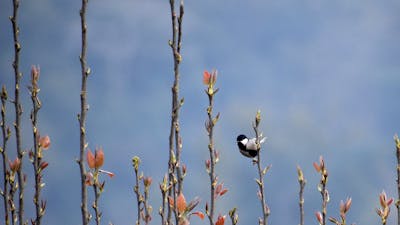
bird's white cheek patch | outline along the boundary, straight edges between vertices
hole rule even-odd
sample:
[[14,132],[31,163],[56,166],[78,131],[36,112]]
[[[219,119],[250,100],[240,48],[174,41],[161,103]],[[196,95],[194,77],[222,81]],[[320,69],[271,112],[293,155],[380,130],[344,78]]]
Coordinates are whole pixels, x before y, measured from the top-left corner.
[[244,139],[241,141],[240,141],[244,146],[248,143],[248,139],[246,139],[248,138]]

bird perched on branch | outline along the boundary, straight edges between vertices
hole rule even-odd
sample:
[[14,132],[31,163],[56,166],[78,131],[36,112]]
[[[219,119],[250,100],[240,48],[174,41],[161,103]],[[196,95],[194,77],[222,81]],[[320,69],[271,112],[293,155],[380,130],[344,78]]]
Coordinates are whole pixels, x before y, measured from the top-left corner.
[[[245,156],[250,158],[254,158],[258,155],[260,148],[261,147],[257,146],[256,140],[258,140],[255,137],[250,139],[244,135],[242,134],[240,134],[237,138],[237,143],[240,153]],[[262,144],[266,140],[265,136],[263,139],[262,134],[259,137],[259,144]]]

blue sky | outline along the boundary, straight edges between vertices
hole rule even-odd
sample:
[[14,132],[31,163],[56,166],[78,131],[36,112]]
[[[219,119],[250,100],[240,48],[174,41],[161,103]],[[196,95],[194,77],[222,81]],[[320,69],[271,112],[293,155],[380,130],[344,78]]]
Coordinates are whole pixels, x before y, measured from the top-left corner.
[[[400,91],[400,43],[400,4],[396,1],[338,1],[330,2],[313,0],[295,1],[185,1],[181,74],[181,95],[186,100],[181,112],[183,144],[183,161],[189,166],[186,181],[186,198],[198,196],[203,200],[200,206],[202,210],[208,198],[208,178],[203,164],[207,157],[207,137],[204,129],[207,101],[202,82],[202,71],[216,68],[219,72],[217,84],[221,91],[216,95],[215,110],[222,114],[216,129],[216,146],[222,154],[216,171],[230,192],[218,202],[218,212],[225,214],[231,207],[237,207],[241,224],[256,224],[260,211],[255,182],[256,168],[237,151],[235,140],[238,133],[252,134],[251,123],[257,110],[261,110],[263,118],[261,128],[268,139],[263,148],[263,163],[273,165],[265,179],[267,200],[271,209],[270,224],[298,224],[296,164],[302,166],[308,183],[305,191],[306,223],[315,223],[314,213],[320,208],[320,196],[317,190],[318,177],[311,164],[323,155],[326,159],[330,177],[328,186],[332,199],[328,208],[330,216],[338,216],[338,203],[350,195],[353,199],[353,206],[349,213],[349,222],[360,224],[379,223],[379,218],[374,212],[378,204],[378,195],[384,188],[389,196],[395,196],[395,161],[393,135],[400,130],[400,106],[398,102]],[[106,156],[105,168],[116,173],[116,177],[106,181],[106,189],[101,199],[104,223],[111,221],[115,224],[133,224],[135,219],[134,176],[129,160],[135,155],[141,156],[143,173],[153,177],[154,184],[151,191],[154,223],[159,220],[160,193],[157,184],[166,172],[169,128],[172,76],[172,57],[168,42],[171,37],[169,1],[154,0],[150,1],[125,0],[115,1],[97,0],[89,2],[88,19],[88,62],[92,70],[88,83],[88,141],[91,148],[103,146]],[[52,147],[45,157],[50,164],[44,178],[46,185],[42,193],[49,203],[44,220],[46,224],[80,224],[78,170],[75,161],[79,147],[77,114],[79,110],[80,72],[79,58],[80,50],[80,2],[42,0],[38,2],[22,1],[20,9],[21,68],[24,87],[29,83],[29,71],[32,64],[39,64],[41,69],[40,95],[43,105],[39,120],[41,132],[52,136]],[[11,25],[8,18],[12,14],[11,2],[1,1],[0,6],[0,81],[12,94],[13,73],[11,65],[13,57]],[[24,148],[29,149],[32,144],[29,114],[31,105],[27,90],[23,90],[24,113],[23,118]],[[13,111],[9,104],[8,121],[12,125]],[[26,159],[25,170],[30,172],[32,168]],[[27,216],[32,217],[34,212],[28,209]],[[201,224],[195,217],[192,224]],[[27,190],[27,196],[32,196],[32,190]]]

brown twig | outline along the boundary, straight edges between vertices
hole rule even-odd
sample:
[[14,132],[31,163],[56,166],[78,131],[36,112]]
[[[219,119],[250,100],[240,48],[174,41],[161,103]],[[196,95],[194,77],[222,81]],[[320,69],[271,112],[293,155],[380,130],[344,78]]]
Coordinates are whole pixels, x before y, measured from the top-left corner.
[[258,196],[260,200],[261,204],[263,217],[259,219],[259,224],[267,225],[268,224],[267,220],[270,213],[270,210],[265,200],[264,185],[264,177],[268,170],[269,170],[270,166],[268,166],[263,169],[261,167],[261,159],[260,155],[261,151],[261,147],[259,137],[260,139],[260,133],[258,129],[261,119],[261,114],[258,110],[255,118],[255,122],[253,124],[253,128],[255,132],[256,138],[256,143],[258,151],[256,162],[258,171],[258,175],[259,177],[256,181],[259,187]]
[[6,102],[8,98],[8,94],[5,86],[3,84],[1,94],[1,123],[2,137],[3,143],[1,148],[0,151],[2,155],[2,159],[3,161],[2,165],[3,171],[3,188],[2,193],[4,205],[4,219],[5,225],[9,225],[10,224],[10,220],[9,195],[8,188],[9,178],[7,166],[8,161],[7,148],[7,143],[9,139],[11,130],[6,125]]
[[31,73],[31,86],[29,87],[33,108],[31,112],[31,119],[33,134],[33,152],[31,151],[29,155],[32,162],[34,168],[35,184],[34,202],[36,211],[36,218],[32,222],[33,225],[41,225],[41,220],[44,214],[45,210],[45,202],[40,199],[40,195],[42,186],[43,185],[41,180],[42,176],[42,172],[44,168],[42,169],[41,165],[48,165],[46,164],[42,164],[42,155],[41,146],[39,146],[39,139],[40,137],[37,125],[38,121],[38,112],[41,107],[41,103],[38,97],[38,94],[40,90],[38,86],[38,81],[40,73],[39,68],[32,66]]
[[89,224],[90,216],[88,212],[87,205],[87,188],[85,183],[86,179],[86,170],[84,164],[84,153],[87,146],[86,139],[86,114],[88,110],[87,99],[87,93],[86,88],[87,79],[90,73],[90,69],[87,65],[86,57],[87,45],[87,41],[86,37],[87,33],[86,14],[88,0],[82,0],[82,5],[80,10],[82,42],[80,58],[81,68],[81,76],[82,76],[80,97],[81,101],[81,111],[78,115],[80,134],[80,147],[78,163],[79,164],[81,180],[81,204],[82,224],[85,225]]
[[161,182],[159,186],[162,196],[162,204],[159,210],[159,214],[161,217],[161,224],[163,225],[167,225],[167,219],[165,214],[166,206],[164,205],[168,204],[168,200],[167,198],[168,192],[171,186],[169,185],[168,184],[168,177],[166,174],[163,179],[162,184]]
[[13,0],[13,14],[10,18],[12,25],[13,30],[14,50],[14,59],[13,64],[15,79],[15,97],[14,101],[16,117],[14,125],[15,129],[17,154],[21,164],[17,172],[18,177],[19,203],[18,216],[19,224],[21,225],[25,224],[24,217],[24,198],[25,176],[22,170],[22,162],[23,155],[21,135],[21,126],[20,126],[22,111],[22,106],[20,102],[20,82],[22,75],[19,69],[19,62],[21,47],[19,40],[19,34],[20,30],[18,24],[18,9],[20,4],[19,0]]
[[209,219],[210,225],[214,225],[215,204],[216,196],[217,177],[215,174],[215,166],[218,161],[218,155],[219,155],[214,146],[214,137],[213,139],[214,127],[219,119],[220,114],[218,113],[215,117],[212,115],[214,103],[214,96],[218,91],[218,89],[214,89],[214,85],[216,81],[217,76],[217,72],[218,71],[214,70],[210,73],[207,71],[204,72],[203,83],[208,87],[205,91],[208,97],[209,103],[206,111],[208,117],[205,126],[208,136],[209,142],[208,147],[210,159],[206,161],[206,170],[208,173],[210,180],[210,208],[206,207],[206,213]]
[[96,225],[100,225],[101,216],[102,214],[100,211],[98,202],[101,194],[103,190],[104,186],[104,181],[103,183],[99,183],[98,177],[99,173],[99,168],[95,168],[94,171],[94,180],[93,189],[95,198],[93,203],[92,207],[95,212],[95,219]]
[[[152,181],[152,177],[144,177],[143,174],[139,174],[140,157],[136,156],[132,158],[132,164],[134,168],[135,174],[135,182],[134,191],[136,196],[137,202],[137,216],[136,225],[140,225],[141,219],[145,222],[146,225],[149,224],[152,218],[151,215],[152,208],[149,204],[148,202],[149,196],[149,192]],[[144,190],[144,194],[141,193],[140,188],[140,180],[144,181],[143,182]],[[163,219],[164,217],[163,213],[159,212]],[[166,192],[162,192],[164,197]],[[163,225],[164,223],[164,219],[162,223]]]
[[140,186],[139,182],[140,178],[138,170],[140,163],[140,158],[136,156],[132,158],[132,164],[134,168],[135,174],[135,182],[134,191],[136,195],[137,203],[137,219],[135,224],[138,225],[140,225],[141,211],[141,205],[143,201],[142,195],[140,193]]
[[300,217],[300,221],[299,225],[304,225],[304,199],[303,195],[304,191],[304,188],[306,184],[306,180],[304,178],[303,172],[299,166],[297,166],[298,177],[298,181],[300,186],[299,195],[299,201]]
[[102,165],[103,167],[105,157],[103,149],[101,148],[96,148],[94,154],[92,152],[89,148],[87,151],[87,162],[89,169],[89,173],[87,171],[85,184],[93,187],[94,197],[94,201],[92,207],[95,213],[95,221],[97,225],[101,225],[100,224],[102,213],[99,207],[99,201],[100,197],[104,190],[105,185],[105,181],[100,182],[100,174],[107,174],[110,178],[114,177],[114,173],[101,169]]
[[150,222],[152,218],[151,216],[152,208],[149,203],[149,195],[150,187],[152,182],[152,178],[150,177],[145,177],[143,178],[144,192],[144,198],[143,200],[144,208],[142,217],[146,225],[148,225]]
[[396,181],[397,183],[398,197],[395,204],[397,209],[397,224],[400,225],[400,141],[398,135],[394,135],[394,138],[396,146],[396,151],[397,165],[396,169],[397,173],[397,177]]
[[10,187],[9,192],[9,203],[11,215],[11,224],[13,225],[17,224],[18,220],[18,215],[16,205],[15,207],[14,197],[18,189],[18,182],[15,181],[16,174],[20,166],[20,161],[18,157],[16,157],[16,158],[13,162],[9,161],[10,166],[10,170],[7,171],[8,182]]
[[322,213],[317,211],[316,216],[319,223],[319,224],[324,225],[326,224],[327,209],[327,205],[329,201],[329,193],[326,187],[328,179],[328,172],[326,168],[324,160],[322,156],[320,156],[319,163],[314,162],[313,165],[317,172],[321,174],[320,182],[318,186],[318,189],[321,194],[322,200],[322,205],[321,207]]
[[[182,59],[181,53],[182,31],[182,22],[184,11],[183,0],[180,1],[179,14],[178,18],[175,9],[175,0],[170,0],[170,5],[172,28],[172,38],[169,42],[173,55],[174,63],[174,81],[172,89],[172,98],[171,121],[171,125],[169,139],[169,149],[168,176],[169,182],[173,188],[168,190],[168,196],[173,198],[175,200],[177,193],[181,193],[183,188],[183,179],[180,158],[182,147],[182,139],[180,135],[179,115],[180,109],[183,103],[183,99],[179,100],[179,79],[180,77],[179,66]],[[178,223],[178,215],[176,210],[176,206],[175,204],[172,210],[168,203],[168,209],[167,220],[168,224],[171,224],[172,211],[174,211],[176,223]]]

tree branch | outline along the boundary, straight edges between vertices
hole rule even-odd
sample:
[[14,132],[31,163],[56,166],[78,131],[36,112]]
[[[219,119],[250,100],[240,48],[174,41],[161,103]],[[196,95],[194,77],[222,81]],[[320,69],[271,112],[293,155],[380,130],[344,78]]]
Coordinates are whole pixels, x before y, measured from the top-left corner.
[[18,177],[19,203],[18,216],[19,224],[22,225],[25,223],[24,218],[24,194],[25,180],[24,175],[22,170],[23,166],[22,167],[23,162],[22,160],[23,156],[21,134],[21,124],[22,106],[20,102],[20,82],[22,75],[19,69],[19,62],[21,47],[19,40],[19,33],[18,18],[19,0],[13,0],[13,14],[10,18],[12,24],[14,45],[14,59],[13,64],[15,79],[15,97],[14,101],[16,117],[14,125],[15,129],[17,154],[21,164],[17,172]]
[[89,224],[90,216],[88,212],[87,205],[87,188],[85,183],[86,179],[86,170],[84,164],[84,153],[87,146],[86,139],[86,114],[88,110],[87,101],[87,86],[86,88],[87,79],[90,73],[90,68],[88,68],[86,60],[87,44],[87,35],[86,12],[87,8],[88,0],[82,0],[82,5],[80,10],[81,24],[81,28],[82,42],[80,58],[81,68],[81,74],[82,78],[81,83],[81,91],[80,95],[81,103],[81,110],[78,116],[80,133],[80,147],[78,163],[79,165],[81,180],[81,204],[82,224],[85,225]]
[[32,162],[34,168],[35,184],[34,203],[36,211],[36,217],[34,221],[31,221],[33,225],[41,225],[41,218],[43,217],[45,210],[45,206],[44,202],[40,198],[40,194],[42,186],[41,180],[42,176],[41,174],[44,168],[41,170],[42,160],[42,155],[41,146],[39,146],[39,140],[40,136],[37,125],[38,121],[38,113],[41,107],[41,103],[38,97],[39,89],[38,84],[39,74],[40,76],[39,68],[33,66],[31,70],[31,86],[29,87],[33,108],[31,112],[31,119],[33,135],[33,152],[31,151],[29,155]]
[[263,169],[261,167],[261,159],[260,155],[261,151],[261,147],[259,137],[260,139],[260,133],[258,129],[259,124],[261,120],[261,118],[260,111],[258,111],[256,115],[254,125],[253,123],[253,128],[255,132],[256,138],[256,143],[258,150],[256,161],[258,171],[258,175],[259,177],[256,181],[259,187],[258,197],[259,197],[261,204],[263,217],[259,219],[259,224],[268,225],[267,220],[270,213],[269,207],[268,206],[265,200],[264,185],[264,176],[269,169],[270,168],[269,166]]
[[4,205],[4,219],[5,225],[9,225],[10,224],[10,220],[9,215],[10,217],[9,198],[8,186],[9,178],[7,165],[8,161],[7,148],[7,143],[9,139],[11,130],[6,125],[6,102],[8,98],[8,94],[5,87],[6,86],[2,86],[1,99],[2,106],[1,107],[1,123],[2,137],[3,143],[1,148],[0,151],[2,155],[2,159],[3,161],[2,165],[3,171],[3,188],[2,193]]
[[[180,109],[183,103],[183,99],[179,99],[179,79],[180,77],[179,66],[182,59],[180,51],[181,51],[182,31],[182,23],[184,12],[183,0],[180,1],[179,15],[178,18],[175,9],[175,0],[170,0],[171,21],[172,27],[172,38],[169,42],[173,55],[174,69],[174,80],[172,88],[172,98],[171,121],[169,140],[169,151],[168,174],[169,184],[173,186],[168,192],[168,196],[175,200],[177,194],[182,192],[183,186],[183,177],[180,159],[182,147],[182,139],[180,135],[179,115]],[[176,204],[172,210],[171,207],[168,203],[167,223],[171,224],[172,211],[174,212],[176,223],[178,223],[178,215],[176,212]]]

